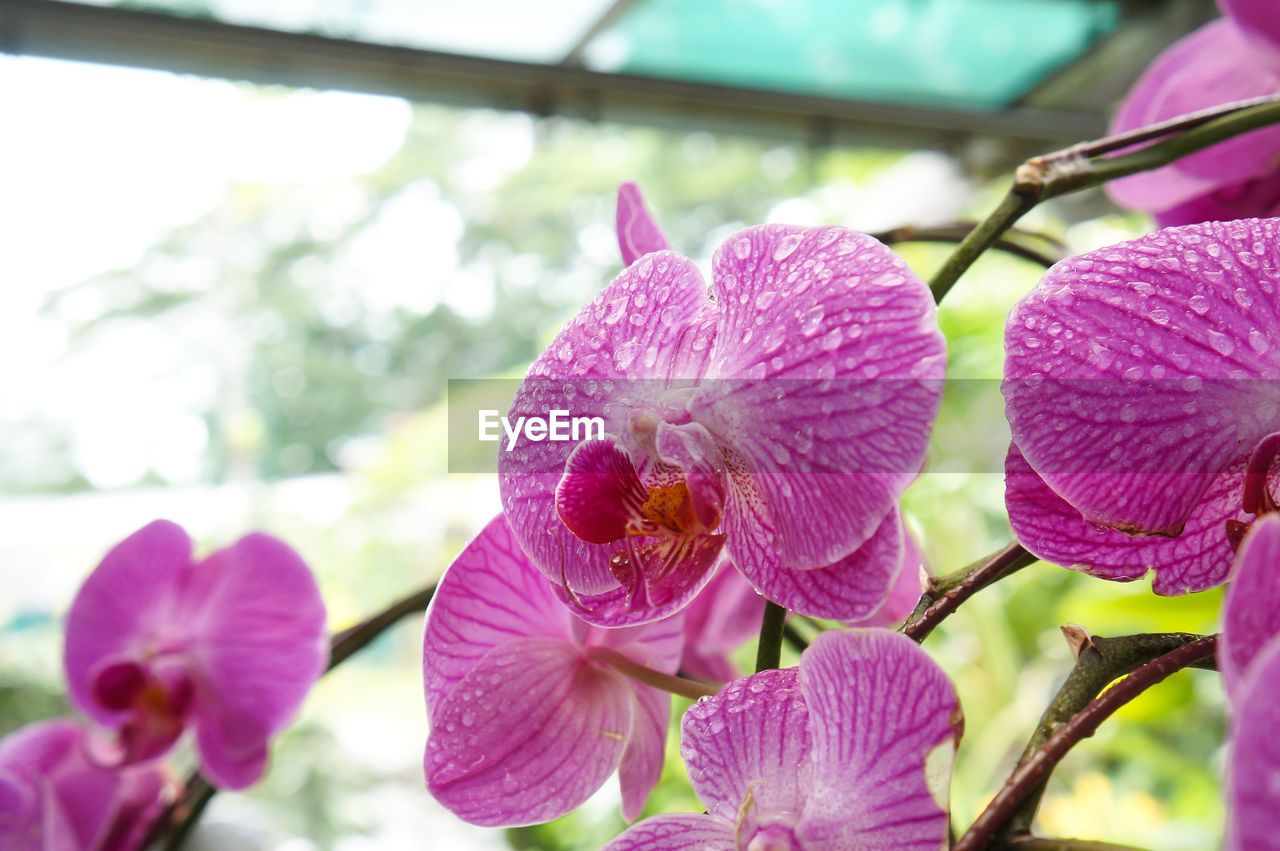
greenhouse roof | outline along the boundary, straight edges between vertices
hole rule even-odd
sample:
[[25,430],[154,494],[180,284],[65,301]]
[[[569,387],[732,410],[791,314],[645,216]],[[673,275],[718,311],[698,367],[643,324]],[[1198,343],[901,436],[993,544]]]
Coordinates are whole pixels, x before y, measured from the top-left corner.
[[116,63],[264,82],[387,93],[417,99],[647,123],[799,137],[817,143],[849,141],[946,146],[978,135],[1040,144],[1100,133],[1106,110],[1155,52],[1214,13],[1210,0],[563,0],[470,0],[163,0],[82,4],[45,0],[7,0],[0,12],[0,50]]

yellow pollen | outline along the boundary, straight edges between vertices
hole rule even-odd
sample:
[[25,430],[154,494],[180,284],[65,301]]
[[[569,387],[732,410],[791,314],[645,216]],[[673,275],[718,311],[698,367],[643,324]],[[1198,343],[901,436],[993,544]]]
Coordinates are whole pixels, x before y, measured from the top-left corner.
[[649,495],[641,510],[642,515],[648,520],[677,533],[685,533],[700,527],[692,503],[688,487],[684,481],[668,485],[657,485],[649,487]]

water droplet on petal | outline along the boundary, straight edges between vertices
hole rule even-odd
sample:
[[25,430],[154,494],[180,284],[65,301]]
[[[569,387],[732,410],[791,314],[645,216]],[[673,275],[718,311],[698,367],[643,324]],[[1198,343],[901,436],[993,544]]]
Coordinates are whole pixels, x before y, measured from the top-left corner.
[[638,352],[639,345],[637,341],[633,340],[629,340],[620,345],[613,355],[615,368],[620,371],[625,371],[634,361]]
[[1230,356],[1235,350],[1235,342],[1228,336],[1220,332],[1210,330],[1208,334],[1210,345],[1220,354],[1224,356]]
[[786,235],[780,239],[775,247],[772,258],[776,261],[782,261],[794,253],[802,238],[801,234],[796,233]]
[[823,305],[819,304],[814,306],[804,313],[799,318],[801,332],[806,336],[814,336],[819,330],[825,314]]

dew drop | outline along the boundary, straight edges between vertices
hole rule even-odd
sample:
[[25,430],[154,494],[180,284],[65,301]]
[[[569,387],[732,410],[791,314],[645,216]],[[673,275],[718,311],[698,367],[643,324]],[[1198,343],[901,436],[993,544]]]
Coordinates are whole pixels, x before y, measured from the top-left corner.
[[773,259],[776,261],[783,261],[793,253],[801,242],[802,234],[795,233],[786,235],[780,239],[773,252]]
[[624,295],[612,300],[608,304],[608,312],[603,319],[604,324],[609,325],[617,324],[625,313],[628,307],[629,297]]
[[1235,350],[1235,342],[1228,336],[1220,332],[1211,330],[1208,334],[1210,345],[1220,354],[1224,356],[1230,356]]
[[613,354],[615,368],[620,371],[625,371],[634,362],[637,355],[639,346],[638,342],[634,340],[624,342]]
[[750,256],[751,250],[751,243],[749,238],[743,237],[734,242],[733,250],[736,257],[741,260],[745,260]]
[[806,336],[812,336],[816,334],[820,328],[825,314],[823,305],[819,304],[814,306],[799,317],[801,332]]

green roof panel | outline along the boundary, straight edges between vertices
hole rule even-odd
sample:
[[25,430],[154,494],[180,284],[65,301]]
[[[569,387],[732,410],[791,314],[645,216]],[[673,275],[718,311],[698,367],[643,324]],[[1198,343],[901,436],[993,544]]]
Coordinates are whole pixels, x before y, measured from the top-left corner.
[[1001,107],[1014,101],[1051,72],[1074,59],[1119,24],[1119,3],[1101,0],[729,0],[642,0],[599,36],[586,52],[587,63],[597,69],[857,99],[982,108]]

